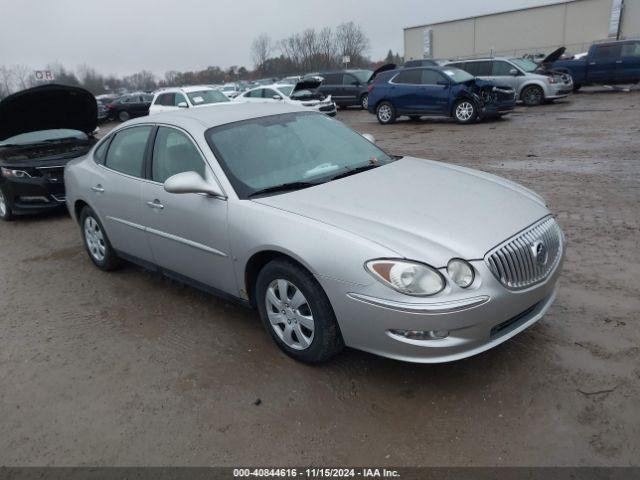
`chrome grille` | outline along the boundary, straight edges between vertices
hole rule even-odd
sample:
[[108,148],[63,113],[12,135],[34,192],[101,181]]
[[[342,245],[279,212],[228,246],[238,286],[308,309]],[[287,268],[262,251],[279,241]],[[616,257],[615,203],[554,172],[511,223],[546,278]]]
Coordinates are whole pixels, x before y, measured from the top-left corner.
[[[498,280],[506,287],[510,289],[524,289],[545,279],[556,267],[562,256],[562,232],[555,220],[551,217],[547,217],[494,249],[486,255],[485,260],[489,268]],[[546,249],[546,263],[539,252],[533,252],[536,247]],[[544,247],[538,247],[541,243]]]

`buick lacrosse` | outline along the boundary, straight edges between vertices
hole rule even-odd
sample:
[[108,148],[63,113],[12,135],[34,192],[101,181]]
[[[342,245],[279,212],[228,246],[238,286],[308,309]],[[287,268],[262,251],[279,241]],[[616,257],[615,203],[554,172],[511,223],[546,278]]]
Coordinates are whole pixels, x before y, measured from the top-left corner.
[[68,163],[65,174],[68,209],[78,222],[89,257],[98,268],[110,270],[127,260],[257,309],[266,328],[278,346],[291,357],[306,362],[325,361],[347,346],[400,360],[425,363],[446,362],[472,356],[500,344],[539,321],[553,302],[564,253],[565,237],[541,197],[526,188],[490,174],[438,162],[391,155],[376,146],[371,135],[360,135],[328,116],[281,104],[221,104],[217,108],[184,110],[127,122],[102,139],[86,156]]

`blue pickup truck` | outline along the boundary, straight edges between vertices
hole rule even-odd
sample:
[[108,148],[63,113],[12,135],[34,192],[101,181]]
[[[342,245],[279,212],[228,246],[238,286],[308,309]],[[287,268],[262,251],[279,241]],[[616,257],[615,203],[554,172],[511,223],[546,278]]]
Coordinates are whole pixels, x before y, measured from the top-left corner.
[[566,71],[572,75],[574,84],[574,90],[578,90],[581,86],[589,84],[627,84],[640,82],[640,39],[638,40],[630,40],[603,42],[592,45],[586,56],[576,59],[555,61],[551,67],[555,70]]

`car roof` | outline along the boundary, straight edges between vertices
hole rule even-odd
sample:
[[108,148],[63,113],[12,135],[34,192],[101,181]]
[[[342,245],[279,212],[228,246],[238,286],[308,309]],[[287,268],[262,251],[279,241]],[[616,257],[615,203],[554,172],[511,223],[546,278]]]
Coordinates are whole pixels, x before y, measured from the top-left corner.
[[188,130],[193,129],[203,131],[213,127],[266,116],[299,112],[309,112],[306,108],[280,103],[252,103],[224,102],[214,104],[201,108],[180,109],[179,111],[162,112],[149,117],[142,117],[129,121],[127,125],[156,123],[174,125]]
[[175,92],[188,93],[206,90],[215,90],[213,87],[205,85],[200,85],[198,86],[172,87],[162,89],[155,92],[156,95],[164,93],[170,93]]

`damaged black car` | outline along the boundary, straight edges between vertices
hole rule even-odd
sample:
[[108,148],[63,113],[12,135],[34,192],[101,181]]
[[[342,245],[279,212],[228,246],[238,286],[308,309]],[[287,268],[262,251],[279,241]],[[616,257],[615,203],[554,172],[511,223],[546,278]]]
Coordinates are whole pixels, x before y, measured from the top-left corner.
[[58,85],[44,85],[15,93],[0,102],[0,219],[10,220],[17,214],[35,213],[65,207],[64,166],[72,159],[86,154],[95,143],[94,134],[97,128],[97,105],[94,96],[84,89]]
[[467,124],[486,118],[503,116],[513,111],[516,103],[516,91],[510,87],[479,79],[462,70],[452,67],[425,67],[421,68],[407,68],[380,73],[369,87],[369,112],[376,115],[381,124],[394,123],[399,116],[407,116],[414,121],[424,116],[443,116],[455,119],[459,123]]

